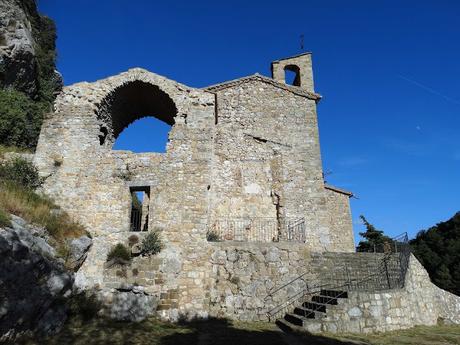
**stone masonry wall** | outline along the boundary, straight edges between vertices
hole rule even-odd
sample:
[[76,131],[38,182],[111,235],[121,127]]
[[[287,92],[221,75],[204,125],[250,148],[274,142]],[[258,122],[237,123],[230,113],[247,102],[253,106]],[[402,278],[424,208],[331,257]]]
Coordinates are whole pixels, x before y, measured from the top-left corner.
[[[46,119],[40,137],[34,161],[43,176],[47,176],[44,188],[46,193],[53,197],[65,210],[89,229],[93,236],[93,246],[76,279],[81,286],[94,286],[103,288],[105,283],[103,274],[107,253],[114,244],[128,241],[131,203],[130,186],[147,186],[151,188],[149,228],[159,227],[165,246],[164,255],[174,255],[181,264],[181,274],[168,276],[169,280],[163,282],[163,289],[169,290],[181,287],[184,293],[181,303],[196,311],[202,310],[204,294],[201,283],[186,275],[196,266],[195,257],[201,255],[199,250],[206,241],[206,227],[208,204],[208,188],[210,184],[209,166],[214,118],[214,95],[209,92],[188,88],[180,84],[140,69],[134,69],[120,75],[90,84],[82,83],[65,88],[56,100],[55,112]],[[168,94],[177,109],[174,125],[170,131],[166,154],[135,154],[124,151],[113,151],[109,146],[99,144],[100,124],[97,114],[99,106],[110,92],[136,81],[161,86],[161,92]],[[207,267],[200,267],[204,272]]]
[[330,189],[326,189],[326,201],[330,223],[331,242],[335,244],[336,248],[340,248],[340,251],[349,252],[354,252],[355,248],[353,231],[353,227],[349,200],[350,196]]
[[[318,250],[342,251],[349,250],[341,235],[330,234],[331,222],[322,175],[316,108],[319,96],[296,87],[282,85],[268,78],[258,76],[220,88],[202,90],[191,88],[142,69],[136,68],[112,77],[90,83],[83,82],[66,87],[56,99],[54,110],[44,121],[34,160],[42,176],[47,177],[43,190],[74,218],[87,227],[93,236],[93,247],[76,277],[77,284],[82,287],[115,288],[121,284],[138,284],[159,298],[163,317],[175,318],[179,313],[189,315],[209,312],[210,295],[207,291],[214,283],[213,244],[207,243],[207,232],[216,219],[240,217],[279,219],[283,217],[304,218],[307,236],[305,244],[291,244],[295,251]],[[127,243],[130,236],[131,188],[150,188],[148,229],[159,229],[165,248],[155,260],[146,262],[143,258],[135,258],[131,270],[108,269],[105,265],[108,250],[118,242]],[[112,144],[121,129],[140,117],[152,115],[153,110],[165,111],[159,117],[172,125],[165,153],[136,153],[112,150]],[[288,271],[296,270],[297,261],[287,264]],[[274,239],[267,237],[268,246]]]
[[326,204],[326,194],[322,177],[322,172],[315,101],[273,86],[262,81],[254,80],[216,91],[217,95],[217,122],[214,152],[212,185],[210,198],[213,206],[210,211],[211,223],[216,219],[235,218],[247,216],[276,219],[282,217],[305,219],[308,245],[312,248],[322,248],[326,250],[342,251],[342,241],[333,242],[330,231],[329,215]]
[[383,332],[401,329],[410,328],[416,325],[435,325],[441,319],[447,322],[460,323],[460,297],[445,291],[432,284],[426,271],[414,256],[411,256],[404,288],[377,292],[355,291],[348,292],[348,299],[339,299],[338,306],[328,306],[327,314],[319,320],[309,320],[304,327],[310,332],[316,333],[320,332],[343,333],[364,333]]

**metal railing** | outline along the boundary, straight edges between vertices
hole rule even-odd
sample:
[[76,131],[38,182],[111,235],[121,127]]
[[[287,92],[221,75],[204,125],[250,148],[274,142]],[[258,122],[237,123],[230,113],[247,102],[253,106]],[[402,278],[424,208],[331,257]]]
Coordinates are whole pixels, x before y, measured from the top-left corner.
[[268,242],[291,241],[306,243],[306,230],[304,218],[269,218],[259,217],[257,218],[236,218],[218,219],[214,221],[208,231],[208,235],[211,234],[208,238],[212,238],[213,241],[230,241],[253,242]]
[[307,272],[274,289],[264,298],[265,302],[276,300],[276,296],[280,291],[293,288],[293,286],[303,286],[283,301],[272,307],[266,312],[267,317],[270,322],[281,314],[288,312],[294,305],[296,306],[306,302],[308,298],[316,294],[320,293],[322,289],[341,291],[376,291],[390,289],[400,288],[404,287],[405,278],[408,267],[411,250],[409,245],[407,232],[392,239],[392,249],[376,257],[378,261],[377,268],[372,271],[358,277],[353,277],[349,271],[348,265],[344,264],[339,270],[343,274],[338,274],[334,270],[334,278],[329,278],[327,284],[324,279],[317,279],[310,282],[306,280]]

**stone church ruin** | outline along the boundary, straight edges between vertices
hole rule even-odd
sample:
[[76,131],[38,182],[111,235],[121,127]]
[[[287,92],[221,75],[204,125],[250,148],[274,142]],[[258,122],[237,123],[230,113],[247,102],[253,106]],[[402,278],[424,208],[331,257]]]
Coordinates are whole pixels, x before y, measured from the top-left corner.
[[[301,327],[313,331],[348,331],[367,332],[408,327],[417,324],[434,324],[439,317],[460,323],[460,299],[432,285],[424,269],[407,250],[406,242],[399,238],[390,253],[372,254],[355,252],[349,202],[352,193],[326,184],[323,179],[316,107],[322,97],[314,91],[311,54],[306,53],[272,62],[272,78],[256,74],[204,88],[192,88],[138,67],[96,82],[83,82],[65,87],[56,99],[53,112],[46,118],[42,128],[34,160],[42,176],[46,177],[44,189],[66,211],[89,229],[93,237],[93,246],[77,275],[79,287],[99,289],[109,302],[117,290],[133,287],[157,301],[156,311],[164,318],[220,316],[243,320],[276,320],[286,327]],[[116,139],[131,122],[147,116],[153,116],[171,126],[165,153],[137,153],[111,149]],[[118,242],[129,244],[133,235],[140,240],[152,229],[159,231],[165,247],[158,255],[151,257],[138,256],[128,266],[110,267],[105,266],[108,250]],[[293,86],[285,82],[286,71],[294,73]],[[338,304],[336,309],[325,308],[331,304]]]

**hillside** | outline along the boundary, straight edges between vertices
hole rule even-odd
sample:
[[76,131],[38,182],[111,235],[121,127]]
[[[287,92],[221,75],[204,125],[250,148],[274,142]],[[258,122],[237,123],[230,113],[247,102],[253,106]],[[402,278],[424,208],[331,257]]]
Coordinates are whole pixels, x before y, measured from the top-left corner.
[[433,282],[440,287],[457,295],[460,295],[460,212],[457,212],[452,218],[444,222],[439,223],[427,230],[420,231],[415,238],[411,242],[414,253],[427,270]]

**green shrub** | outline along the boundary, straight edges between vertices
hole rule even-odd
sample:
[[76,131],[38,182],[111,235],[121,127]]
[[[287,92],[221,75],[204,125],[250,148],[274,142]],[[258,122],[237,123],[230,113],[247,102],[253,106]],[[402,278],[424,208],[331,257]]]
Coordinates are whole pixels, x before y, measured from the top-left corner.
[[25,148],[35,147],[37,143],[43,119],[43,115],[49,108],[49,104],[42,102],[35,102],[23,93],[12,89],[0,89],[0,143],[9,146],[15,146]]
[[10,218],[8,214],[1,209],[0,210],[0,227],[10,227],[11,225]]
[[155,229],[147,234],[143,240],[141,244],[141,254],[144,255],[153,255],[157,254],[163,249],[163,245],[159,234],[159,230],[160,229],[156,228]]
[[218,234],[214,231],[208,231],[206,235],[207,239],[207,241],[212,242],[216,242],[220,241],[220,238]]
[[39,176],[38,169],[29,161],[25,159],[21,158],[14,158],[14,159],[5,161],[0,164],[0,180],[12,182],[22,186],[26,188],[35,189],[39,187],[43,184],[43,179]]
[[129,248],[123,244],[121,243],[117,243],[116,245],[112,247],[107,256],[107,260],[108,262],[113,261],[115,261],[119,263],[130,262],[131,260],[131,254]]
[[102,305],[95,294],[90,291],[86,291],[74,295],[70,298],[69,303],[70,315],[77,318],[81,318],[84,322],[95,318],[102,307]]

